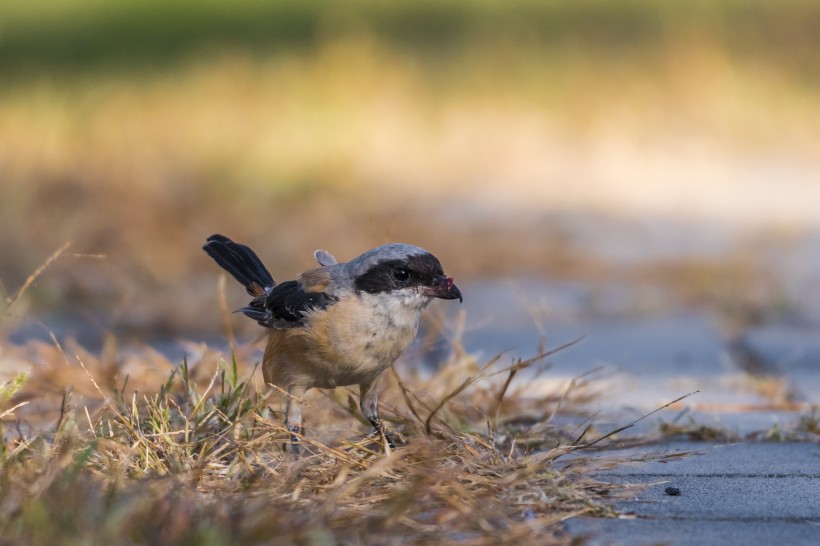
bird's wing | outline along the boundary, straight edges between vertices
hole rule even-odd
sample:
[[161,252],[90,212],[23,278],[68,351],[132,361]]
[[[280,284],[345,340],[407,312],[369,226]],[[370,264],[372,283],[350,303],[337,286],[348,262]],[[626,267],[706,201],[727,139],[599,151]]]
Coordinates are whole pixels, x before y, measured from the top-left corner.
[[289,281],[278,284],[261,297],[254,298],[248,306],[239,310],[244,314],[258,321],[261,325],[274,329],[284,329],[304,326],[304,318],[310,311],[323,310],[337,301],[335,297],[327,292],[330,282],[330,276],[320,268],[301,275],[298,280]]
[[337,263],[337,260],[332,254],[325,250],[321,249],[317,249],[314,253],[314,257],[319,264],[324,267],[338,264]]

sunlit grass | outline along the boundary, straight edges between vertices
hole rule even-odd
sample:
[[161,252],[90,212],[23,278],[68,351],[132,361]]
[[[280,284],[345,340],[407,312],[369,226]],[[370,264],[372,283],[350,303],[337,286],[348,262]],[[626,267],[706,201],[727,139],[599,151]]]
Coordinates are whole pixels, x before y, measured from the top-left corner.
[[[346,389],[316,393],[307,399],[308,423],[301,457],[285,451],[288,440],[275,391],[267,393],[243,352],[232,359],[204,346],[177,366],[148,349],[125,358],[112,348],[94,356],[75,348],[32,344],[24,350],[40,357],[29,377],[19,375],[0,390],[2,449],[0,453],[0,500],[5,508],[0,519],[4,539],[39,544],[141,544],[179,544],[233,541],[245,544],[322,541],[411,544],[453,539],[474,544],[505,544],[527,539],[545,543],[565,543],[559,523],[574,515],[611,515],[611,509],[600,502],[602,489],[578,469],[564,473],[553,462],[591,441],[578,429],[569,433],[550,423],[556,412],[578,411],[589,387],[582,380],[559,392],[534,397],[515,383],[503,385],[510,372],[539,362],[515,362],[505,370],[502,359],[480,364],[460,352],[437,373],[427,378],[389,374],[381,413],[407,444],[388,454],[371,438]],[[124,374],[129,367],[124,360],[135,360],[150,372]]]
[[[453,339],[450,358],[433,374],[389,372],[379,411],[401,446],[393,451],[372,437],[348,388],[314,392],[306,398],[307,428],[298,457],[287,448],[290,434],[282,424],[281,397],[260,382],[254,348],[243,344],[227,355],[202,344],[188,343],[182,363],[175,363],[149,346],[124,351],[111,336],[98,353],[52,335],[51,342],[0,343],[0,369],[6,379],[0,386],[0,527],[4,540],[37,544],[199,544],[233,542],[247,544],[326,542],[417,544],[451,539],[478,544],[503,544],[525,539],[564,544],[560,523],[573,515],[613,515],[601,499],[608,494],[578,468],[564,472],[553,463],[564,455],[607,441],[610,435],[596,435],[590,427],[554,424],[555,415],[580,414],[592,391],[583,377],[553,392],[534,392],[514,381],[521,372],[535,377],[546,369],[545,360],[571,343],[524,361],[496,356],[483,363],[465,353],[457,337]],[[2,321],[65,249],[55,252],[6,302]]]

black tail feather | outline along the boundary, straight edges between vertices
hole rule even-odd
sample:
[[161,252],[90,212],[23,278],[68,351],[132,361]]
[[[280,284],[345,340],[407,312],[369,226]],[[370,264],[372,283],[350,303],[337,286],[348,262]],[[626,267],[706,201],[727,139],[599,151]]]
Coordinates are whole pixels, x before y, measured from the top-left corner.
[[247,246],[233,241],[224,235],[214,234],[208,238],[203,250],[238,281],[243,285],[250,294],[257,295],[259,289],[267,289],[273,287],[275,283],[271,275],[254,251]]

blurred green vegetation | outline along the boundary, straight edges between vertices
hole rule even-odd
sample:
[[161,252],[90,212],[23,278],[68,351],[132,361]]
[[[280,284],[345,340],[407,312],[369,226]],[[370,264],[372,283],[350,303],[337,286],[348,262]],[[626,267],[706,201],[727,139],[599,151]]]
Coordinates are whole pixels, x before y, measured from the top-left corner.
[[671,42],[698,41],[706,36],[735,56],[793,71],[796,79],[815,85],[820,75],[820,4],[809,0],[713,0],[666,2],[639,0],[615,2],[600,0],[580,2],[520,0],[505,2],[452,0],[395,2],[356,0],[345,2],[318,2],[246,0],[223,2],[215,0],[125,0],[114,2],[102,0],[6,0],[0,8],[0,70],[7,75],[47,71],[159,69],[188,57],[228,48],[263,54],[308,49],[325,40],[369,35],[381,46],[440,63],[466,56],[493,55],[505,50],[527,56],[588,57],[591,51],[607,57],[647,57]]

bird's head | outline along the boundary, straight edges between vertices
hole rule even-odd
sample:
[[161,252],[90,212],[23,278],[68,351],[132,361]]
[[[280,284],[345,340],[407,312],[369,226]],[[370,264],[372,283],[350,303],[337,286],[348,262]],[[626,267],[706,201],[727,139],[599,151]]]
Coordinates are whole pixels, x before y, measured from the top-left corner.
[[412,245],[394,243],[375,248],[349,262],[354,286],[357,291],[373,294],[392,293],[397,295],[414,296],[424,303],[436,298],[462,301],[462,294],[451,278],[445,275],[440,262],[434,255],[419,247]]

